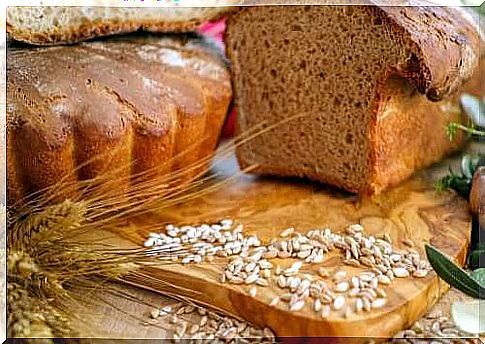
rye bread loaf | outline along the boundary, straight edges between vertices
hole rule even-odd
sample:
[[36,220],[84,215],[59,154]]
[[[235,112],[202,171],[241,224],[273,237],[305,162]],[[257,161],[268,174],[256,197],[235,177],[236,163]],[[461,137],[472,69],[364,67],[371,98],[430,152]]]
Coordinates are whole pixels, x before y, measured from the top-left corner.
[[[120,180],[116,187],[127,191],[136,178],[149,171],[149,178],[158,178],[195,163],[213,152],[232,96],[231,83],[226,61],[199,38],[184,38],[145,36],[105,40],[69,46],[27,49],[9,49],[7,57],[7,183],[8,204],[12,205],[32,193],[59,183],[76,185],[97,176],[113,172],[112,177]],[[205,167],[201,166],[183,177],[187,180]]]
[[416,170],[437,161],[460,146],[461,138],[451,142],[445,132],[446,122],[460,120],[461,114],[457,99],[457,91],[474,74],[475,93],[484,94],[480,74],[476,73],[480,54],[479,34],[471,21],[462,12],[443,7],[387,7],[368,5],[364,6],[271,6],[243,8],[229,18],[226,34],[226,49],[232,64],[233,84],[238,112],[237,130],[241,132],[262,122],[272,125],[290,117],[298,117],[238,148],[237,157],[241,166],[256,165],[255,174],[306,177],[357,193],[374,194],[409,177]]
[[[8,6],[7,11],[7,31],[11,37],[16,40],[38,45],[49,45],[61,43],[72,43],[86,40],[94,37],[133,32],[139,30],[143,30],[155,32],[193,32],[202,22],[216,19],[228,11],[229,7],[162,7],[150,8],[128,7],[81,6],[77,7],[71,6]],[[233,4],[234,0],[212,0],[205,3],[206,6],[227,5]],[[113,5],[119,6],[119,2]]]

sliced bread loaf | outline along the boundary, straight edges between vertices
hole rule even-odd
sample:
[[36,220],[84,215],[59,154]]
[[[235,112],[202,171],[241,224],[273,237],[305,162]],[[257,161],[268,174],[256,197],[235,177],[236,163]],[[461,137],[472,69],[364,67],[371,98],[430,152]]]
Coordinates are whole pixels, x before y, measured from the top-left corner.
[[306,177],[334,185],[352,192],[375,193],[408,177],[417,169],[429,165],[459,147],[461,139],[451,142],[444,131],[447,122],[460,119],[460,111],[456,97],[457,91],[476,71],[480,53],[479,35],[475,27],[461,12],[442,7],[316,6],[271,6],[243,8],[229,18],[226,36],[227,52],[233,66],[233,81],[238,111],[238,130],[243,131],[259,123],[275,124],[289,117],[298,117],[240,147],[236,153],[241,167],[257,164],[256,174]]
[[[159,7],[155,8],[125,7],[108,7],[98,6],[94,7],[42,6],[37,7],[11,6],[7,8],[7,31],[13,39],[39,45],[46,45],[60,43],[72,43],[82,41],[90,38],[115,34],[133,32],[141,29],[156,32],[185,32],[194,31],[202,22],[215,19],[228,11],[228,7]],[[206,3],[207,6],[226,5],[232,4],[236,0],[213,0]]]

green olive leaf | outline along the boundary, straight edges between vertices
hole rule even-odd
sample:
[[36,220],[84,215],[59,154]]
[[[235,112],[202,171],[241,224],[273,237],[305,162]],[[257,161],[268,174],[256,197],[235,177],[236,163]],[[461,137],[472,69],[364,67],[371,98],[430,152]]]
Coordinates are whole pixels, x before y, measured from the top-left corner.
[[480,284],[465,271],[458,266],[442,253],[431,245],[425,245],[426,254],[431,265],[440,278],[441,278],[453,287],[474,298],[485,298],[485,287]]

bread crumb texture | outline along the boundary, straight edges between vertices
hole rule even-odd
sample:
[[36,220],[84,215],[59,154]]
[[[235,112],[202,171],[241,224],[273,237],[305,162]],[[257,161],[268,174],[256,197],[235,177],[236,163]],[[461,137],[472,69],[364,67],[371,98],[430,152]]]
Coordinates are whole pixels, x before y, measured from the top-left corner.
[[[396,9],[372,6],[265,6],[244,8],[229,18],[226,35],[227,51],[233,70],[233,81],[238,109],[238,131],[242,132],[262,122],[268,125],[279,124],[277,128],[256,138],[237,150],[238,160],[243,167],[258,163],[255,173],[276,175],[305,177],[331,184],[352,192],[377,192],[406,178],[417,169],[437,160],[457,147],[461,141],[449,142],[442,127],[449,121],[459,119],[459,113],[444,113],[442,102],[432,102],[427,94],[431,89],[443,95],[458,83],[462,84],[470,73],[469,66],[459,71],[462,75],[457,81],[451,72],[447,82],[442,82],[440,69],[455,68],[455,60],[442,61],[443,56],[437,51],[445,45],[451,59],[457,56],[466,57],[468,51],[479,51],[478,35],[465,25],[461,37],[467,40],[463,49],[441,39],[426,38],[424,33],[419,36],[415,33],[426,28],[417,22],[418,18],[435,16],[448,21],[441,33],[447,38],[458,36],[449,29],[452,20],[439,9],[422,9],[406,8],[402,14],[395,13]],[[438,20],[428,19],[428,36],[434,36]],[[470,60],[476,70],[477,60]],[[404,25],[399,19],[407,15]],[[437,55],[433,61],[430,52]],[[435,41],[444,44],[436,47]]]

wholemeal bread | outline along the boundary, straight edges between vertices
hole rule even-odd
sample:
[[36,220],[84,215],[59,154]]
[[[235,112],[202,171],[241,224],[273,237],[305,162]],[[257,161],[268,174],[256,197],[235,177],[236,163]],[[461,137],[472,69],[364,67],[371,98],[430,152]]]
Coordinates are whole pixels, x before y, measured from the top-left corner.
[[[73,43],[95,37],[132,32],[142,29],[147,31],[160,32],[192,32],[204,21],[215,19],[228,11],[229,7],[163,7],[151,8],[129,7],[107,7],[99,6],[93,7],[41,6],[37,7],[19,6],[8,6],[7,11],[7,31],[13,39],[37,45],[50,45],[58,43]],[[206,3],[206,5],[230,5],[234,0],[214,0]]]
[[[240,147],[236,152],[240,166],[257,165],[256,174],[306,177],[342,188],[350,192],[374,194],[409,177],[415,170],[433,163],[460,146],[461,138],[451,142],[446,135],[445,126],[449,121],[460,120],[461,114],[457,100],[457,90],[476,72],[480,54],[479,34],[471,21],[459,11],[443,7],[385,7],[368,5],[364,6],[280,6],[246,7],[229,17],[225,47],[232,63],[233,84],[238,112],[238,132],[243,131],[259,123],[276,124],[290,117],[298,117]],[[474,83],[482,90],[474,91],[484,94],[480,74],[476,73]]]
[[230,78],[226,62],[199,38],[152,37],[148,36],[106,40],[69,46],[28,49],[9,49],[7,57],[7,179],[8,204],[14,204],[29,194],[61,182],[74,184],[114,171],[112,177],[120,180],[116,188],[129,190],[133,177],[150,170],[149,178],[158,178],[195,163],[213,152],[232,96]]

